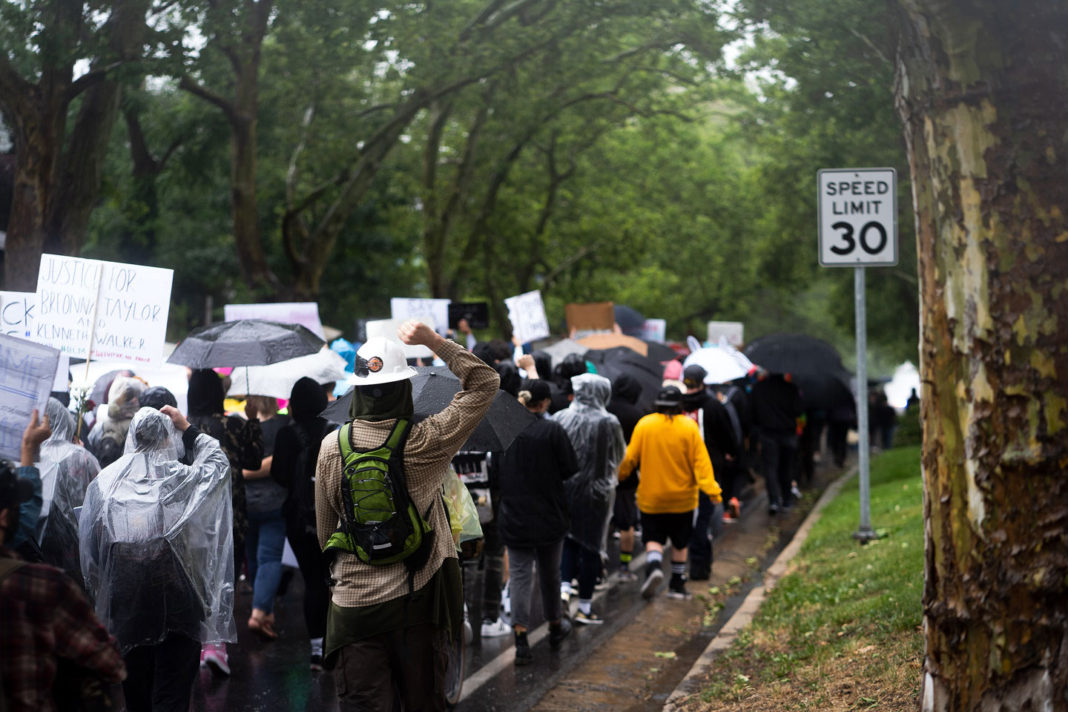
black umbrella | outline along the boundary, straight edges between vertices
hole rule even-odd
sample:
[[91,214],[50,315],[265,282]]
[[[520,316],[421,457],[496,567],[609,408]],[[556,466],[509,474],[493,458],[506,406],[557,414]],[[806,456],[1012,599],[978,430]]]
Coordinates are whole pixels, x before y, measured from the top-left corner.
[[[506,449],[520,432],[535,421],[536,417],[507,392],[498,390],[489,410],[461,449],[467,451],[500,452]],[[414,409],[413,423],[435,414],[446,408],[460,389],[460,380],[445,367],[417,367],[418,374],[412,378],[412,393]],[[322,417],[332,422],[344,423],[349,420],[349,412],[353,396],[351,390],[343,396],[332,403],[321,413]]]
[[296,324],[287,324],[255,319],[244,319],[212,324],[194,329],[182,341],[166,361],[194,368],[205,368],[267,365],[318,352],[325,342],[306,327]]
[[840,355],[833,345],[821,339],[803,334],[789,333],[776,333],[755,340],[746,346],[743,352],[753,363],[770,372],[798,374],[805,373],[825,374],[844,373],[848,374],[842,363]]
[[637,405],[648,412],[661,387],[663,378],[663,369],[659,363],[628,348],[620,346],[608,349],[592,349],[586,352],[585,359],[593,363],[598,373],[612,381],[625,373],[634,378],[641,385],[641,393]]
[[658,363],[663,363],[675,359],[677,356],[676,352],[669,346],[663,343],[643,339],[644,343],[648,346],[648,350],[647,354],[649,358]]
[[792,381],[797,385],[800,392],[803,405],[806,411],[821,410],[830,410],[840,405],[848,405],[855,408],[854,397],[848,383],[850,374],[843,372],[821,374],[809,373],[799,373],[792,375]]
[[624,334],[635,336],[640,336],[644,325],[645,318],[640,312],[629,306],[616,304],[613,307],[615,322],[619,325]]

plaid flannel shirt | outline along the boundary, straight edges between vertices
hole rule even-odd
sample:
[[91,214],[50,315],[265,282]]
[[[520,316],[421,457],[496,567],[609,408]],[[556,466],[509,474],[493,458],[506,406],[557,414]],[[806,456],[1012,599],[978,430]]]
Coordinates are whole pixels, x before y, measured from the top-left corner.
[[[65,658],[111,682],[119,682],[126,677],[125,667],[114,640],[98,620],[84,594],[63,571],[50,566],[25,563],[0,581],[0,675],[10,712],[50,712],[55,709],[52,693],[58,657]],[[0,546],[0,558],[17,559],[12,550]]]

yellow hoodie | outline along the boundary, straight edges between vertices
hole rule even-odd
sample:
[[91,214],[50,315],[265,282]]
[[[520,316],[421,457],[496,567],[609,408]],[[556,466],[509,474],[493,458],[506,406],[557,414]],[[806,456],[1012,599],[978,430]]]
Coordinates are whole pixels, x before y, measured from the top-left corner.
[[661,413],[654,413],[644,417],[637,423],[619,470],[619,480],[625,479],[640,466],[640,479],[637,491],[637,503],[640,511],[651,514],[688,512],[696,509],[698,502],[698,488],[702,490],[715,502],[721,501],[721,489],[714,477],[713,469],[697,423],[684,415],[669,416]]

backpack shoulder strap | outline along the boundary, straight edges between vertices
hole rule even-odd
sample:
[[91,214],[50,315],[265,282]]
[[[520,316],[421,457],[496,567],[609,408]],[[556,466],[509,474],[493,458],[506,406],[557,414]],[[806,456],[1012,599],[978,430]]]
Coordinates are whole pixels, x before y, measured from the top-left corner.
[[350,438],[351,423],[346,423],[338,430],[338,434],[340,454],[343,461],[348,459],[349,456],[353,453]]

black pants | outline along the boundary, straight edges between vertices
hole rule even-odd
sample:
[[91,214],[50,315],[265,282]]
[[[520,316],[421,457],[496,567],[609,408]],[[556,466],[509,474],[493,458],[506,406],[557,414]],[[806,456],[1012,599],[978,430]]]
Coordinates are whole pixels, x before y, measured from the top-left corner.
[[309,638],[321,638],[325,636],[330,594],[327,584],[328,568],[325,559],[315,534],[309,532],[300,516],[290,515],[286,519],[286,534],[298,563],[305,584],[303,611]]
[[172,633],[159,644],[135,647],[124,656],[128,677],[122,684],[128,712],[188,712],[192,696],[192,687],[198,671],[201,643],[181,634]]
[[565,538],[562,555],[561,566],[561,581],[570,582],[573,578],[577,578],[579,585],[579,598],[583,600],[589,600],[593,598],[597,577],[601,571],[601,559],[598,552],[591,551],[570,538]]
[[765,431],[760,434],[761,460],[769,504],[782,506],[791,504],[791,481],[794,475],[797,452],[797,434],[786,431]]

